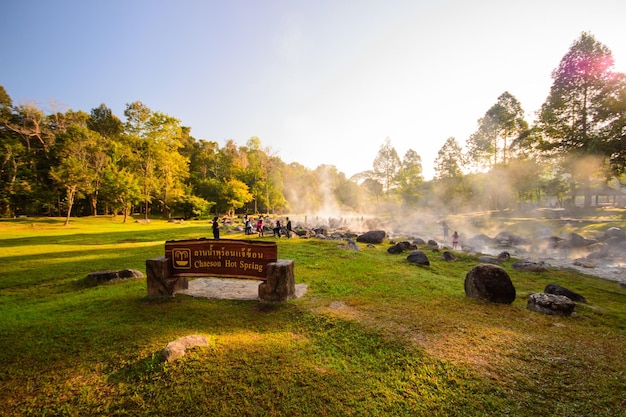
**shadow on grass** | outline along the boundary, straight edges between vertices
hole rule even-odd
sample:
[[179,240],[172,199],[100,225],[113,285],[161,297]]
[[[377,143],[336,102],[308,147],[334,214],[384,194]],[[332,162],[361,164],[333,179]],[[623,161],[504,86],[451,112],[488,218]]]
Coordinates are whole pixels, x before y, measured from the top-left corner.
[[115,371],[108,376],[107,382],[116,384],[123,383],[133,383],[146,382],[152,380],[152,376],[163,372],[165,364],[163,360],[161,350],[150,355],[147,355],[137,360],[122,366],[119,370]]

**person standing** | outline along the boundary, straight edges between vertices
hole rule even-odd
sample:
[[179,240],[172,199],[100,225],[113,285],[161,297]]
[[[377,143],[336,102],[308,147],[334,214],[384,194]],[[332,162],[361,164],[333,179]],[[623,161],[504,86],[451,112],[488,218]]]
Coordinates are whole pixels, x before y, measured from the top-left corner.
[[257,225],[257,230],[259,238],[264,236],[263,226],[264,227],[263,221],[263,217],[262,216],[258,218]]
[[213,219],[212,228],[213,235],[214,239],[219,239],[220,237],[220,228],[218,218],[216,215]]
[[449,227],[446,222],[447,221],[443,221],[442,224],[442,228],[444,240],[446,240],[448,239],[449,231]]
[[290,238],[291,238],[292,226],[291,221],[288,216],[286,219],[287,221],[286,225],[287,237]]
[[281,236],[281,226],[282,228],[279,218],[276,222],[275,228],[273,229],[274,231],[274,235],[279,237],[278,238],[282,237]]
[[452,243],[453,249],[457,249],[458,244],[459,240],[459,236],[457,232],[458,231],[454,231],[453,235],[452,236]]

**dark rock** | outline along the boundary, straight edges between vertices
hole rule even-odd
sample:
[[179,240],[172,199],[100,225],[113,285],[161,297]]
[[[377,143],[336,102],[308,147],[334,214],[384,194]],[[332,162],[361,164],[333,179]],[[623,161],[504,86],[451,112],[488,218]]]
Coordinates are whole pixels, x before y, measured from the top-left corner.
[[512,246],[528,244],[529,243],[527,239],[508,231],[502,231],[497,234],[494,239],[499,245],[504,246]]
[[433,247],[437,247],[439,246],[437,242],[434,240],[430,239],[429,241],[428,239],[427,245]]
[[124,270],[115,271],[107,270],[92,272],[87,275],[87,280],[92,281],[96,283],[100,283],[107,282],[114,280],[126,279],[139,278],[143,278],[144,274],[140,271],[131,269],[122,269]]
[[351,250],[357,252],[361,250],[360,246],[358,246],[358,244],[352,240],[347,238],[346,243],[347,244],[339,246],[340,248],[345,249]]
[[141,271],[132,269],[124,269],[119,271],[119,278],[121,279],[142,278],[144,277],[144,275]]
[[378,244],[382,243],[386,236],[386,232],[382,230],[373,230],[364,233],[357,237],[357,242],[363,243]]
[[593,243],[596,243],[597,241],[591,239],[587,239],[580,235],[576,233],[571,233],[568,239],[560,245],[567,248],[580,248],[585,247]]
[[504,251],[499,254],[498,254],[497,258],[502,262],[510,260],[511,257],[509,252]]
[[619,247],[621,243],[622,244],[626,242],[625,241],[624,239],[617,237],[613,236],[602,240],[609,247]]
[[443,260],[450,262],[456,261],[457,259],[455,255],[451,252],[447,251],[442,252],[442,256]]
[[484,234],[479,234],[474,236],[468,240],[468,244],[471,246],[478,247],[485,246],[489,246],[493,245],[495,241],[491,238],[488,236]]
[[561,247],[564,243],[566,241],[562,238],[557,236],[550,236],[546,238],[549,248],[554,249]]
[[535,272],[547,272],[548,270],[546,264],[542,261],[519,261],[512,264],[512,268],[516,270],[522,271]]
[[430,264],[429,260],[425,253],[419,250],[415,250],[410,253],[407,257],[407,261],[420,265],[427,266],[431,265]]
[[516,299],[516,290],[507,272],[499,266],[487,264],[481,264],[470,270],[466,276],[464,283],[465,293],[468,297],[495,303],[511,304]]
[[572,262],[573,265],[576,266],[589,269],[593,269],[596,268],[596,264],[592,262],[585,260],[580,260],[580,259]]
[[404,242],[399,242],[392,246],[387,249],[387,252],[391,254],[398,254],[404,252],[405,250],[412,249],[417,249],[417,247],[409,242],[407,241],[402,241]]
[[626,231],[620,228],[616,227],[611,227],[605,231],[601,240],[605,241],[612,238],[620,241],[625,240],[626,240]]
[[425,245],[426,243],[423,239],[419,238],[415,238],[412,243],[415,245]]
[[568,246],[571,247],[582,247],[587,246],[587,243],[585,238],[580,235],[576,233],[571,233],[569,238],[568,241]]
[[491,256],[483,255],[484,256],[479,256],[478,259],[479,262],[493,264],[498,265],[502,262],[501,261],[499,258]]
[[527,309],[541,313],[551,315],[557,315],[568,316],[572,314],[575,306],[574,302],[567,297],[562,295],[549,294],[543,293],[532,293],[529,297],[527,304]]
[[587,303],[586,298],[579,294],[573,291],[554,283],[550,283],[544,288],[544,293],[565,296],[571,300],[576,302],[580,302]]

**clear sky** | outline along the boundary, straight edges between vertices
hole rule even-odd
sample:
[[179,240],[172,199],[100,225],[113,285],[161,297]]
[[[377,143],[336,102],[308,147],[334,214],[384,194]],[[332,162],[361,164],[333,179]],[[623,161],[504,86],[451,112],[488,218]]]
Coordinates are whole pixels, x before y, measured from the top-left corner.
[[477,122],[506,90],[520,101],[530,123],[550,91],[552,71],[584,30],[613,51],[617,71],[626,72],[626,0],[316,0],[107,0],[0,0],[0,37],[3,41],[0,80],[15,104],[34,103],[44,110],[90,110],[105,102],[121,120],[126,104],[138,100],[155,110],[180,119],[195,138],[217,141],[222,147],[228,138],[243,146],[253,135],[285,162],[298,162],[313,169],[322,164],[333,165],[349,176],[372,168],[374,158],[388,136],[401,159],[409,148],[421,155],[426,178],[432,177],[434,159],[447,137],[455,137],[462,146],[477,126]]

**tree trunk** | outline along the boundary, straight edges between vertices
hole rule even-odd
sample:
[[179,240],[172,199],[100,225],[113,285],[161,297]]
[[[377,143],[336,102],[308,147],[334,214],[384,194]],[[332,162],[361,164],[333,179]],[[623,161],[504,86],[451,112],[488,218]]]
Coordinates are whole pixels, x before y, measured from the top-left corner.
[[588,208],[591,207],[592,200],[591,191],[590,178],[587,174],[584,179],[583,185],[584,195],[584,208]]
[[66,218],[64,225],[66,226],[69,225],[70,218],[71,214],[71,210],[73,205],[74,199],[76,192],[77,186],[73,186],[69,187],[67,192],[68,200],[68,204]]

